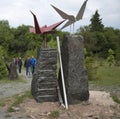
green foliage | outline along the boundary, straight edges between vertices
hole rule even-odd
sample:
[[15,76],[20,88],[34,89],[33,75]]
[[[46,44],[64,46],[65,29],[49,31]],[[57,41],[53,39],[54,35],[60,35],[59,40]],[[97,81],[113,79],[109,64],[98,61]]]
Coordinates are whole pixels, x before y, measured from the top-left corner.
[[82,27],[79,29],[77,34],[80,35],[82,35],[84,37],[84,41],[85,47],[88,52],[87,54],[91,55],[91,53],[96,55],[100,57],[107,58],[108,56],[108,50],[110,49],[114,50],[114,54],[115,60],[118,60],[116,61],[120,60],[120,39],[119,41],[120,37],[120,30],[111,28],[112,27],[106,27],[102,30],[104,31],[99,32],[101,31],[97,32],[99,31],[92,31],[90,30],[90,26],[84,26],[86,27]]
[[90,28],[91,31],[101,31],[99,32],[103,31],[104,25],[102,23],[102,19],[99,18],[100,16],[98,12],[98,10],[96,10],[95,14],[93,16],[90,20],[91,21]]
[[25,54],[24,53],[24,58],[27,58],[28,56],[33,57],[31,56],[37,57],[37,48],[33,50],[27,50]]
[[108,51],[109,57],[108,55],[107,61],[110,67],[114,64],[115,64],[114,51],[111,49],[109,49]]
[[37,36],[37,34],[35,38],[35,34],[29,33],[29,26],[21,25],[23,26],[20,26],[16,29],[12,29],[13,35],[14,33],[14,38],[10,44],[9,45],[9,51],[10,55],[11,53],[15,54],[19,54],[21,56],[23,55],[24,57],[25,52],[28,50],[32,50],[36,49],[36,48],[38,45],[39,44],[37,38],[38,40]]
[[14,37],[14,35],[13,35],[9,26],[9,24],[7,20],[4,20],[0,21],[0,45],[4,47],[4,49],[5,47],[7,51],[8,49],[9,44]]
[[0,46],[0,79],[2,79],[2,78],[7,76],[8,73],[6,68],[4,56],[2,56],[6,54],[3,48],[3,47]]
[[48,42],[48,46],[51,48],[57,48],[57,41],[52,39]]
[[95,59],[92,57],[86,57],[85,62],[86,70],[87,68],[88,78],[90,80],[95,80],[97,78],[95,74],[97,73],[98,64],[97,66],[95,63]]

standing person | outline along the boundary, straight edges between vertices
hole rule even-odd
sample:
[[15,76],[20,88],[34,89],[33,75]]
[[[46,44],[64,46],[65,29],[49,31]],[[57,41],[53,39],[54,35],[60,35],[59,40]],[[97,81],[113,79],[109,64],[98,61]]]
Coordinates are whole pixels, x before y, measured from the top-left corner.
[[24,65],[26,69],[26,76],[30,76],[30,71],[31,61],[29,55],[25,61]]
[[18,62],[18,67],[19,73],[21,73],[22,63],[22,59],[23,58],[19,57]]
[[32,74],[33,74],[35,69],[36,59],[35,60],[34,56],[32,56],[31,61]]

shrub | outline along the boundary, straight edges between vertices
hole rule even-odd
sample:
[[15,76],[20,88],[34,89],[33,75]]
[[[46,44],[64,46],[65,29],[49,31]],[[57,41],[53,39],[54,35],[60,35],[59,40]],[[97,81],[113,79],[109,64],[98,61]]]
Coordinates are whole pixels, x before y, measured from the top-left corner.
[[99,66],[95,65],[94,64],[95,61],[93,57],[86,57],[85,62],[86,70],[87,68],[88,78],[90,80],[95,80],[97,78],[95,74],[97,73],[97,69],[98,67]]

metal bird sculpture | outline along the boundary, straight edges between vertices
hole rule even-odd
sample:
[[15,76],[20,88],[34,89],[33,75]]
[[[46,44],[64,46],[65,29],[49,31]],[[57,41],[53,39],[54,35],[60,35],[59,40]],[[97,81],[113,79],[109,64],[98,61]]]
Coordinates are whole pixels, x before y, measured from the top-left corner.
[[63,20],[54,24],[53,24],[49,26],[45,25],[41,27],[39,27],[39,24],[36,16],[31,10],[30,12],[32,13],[34,20],[34,25],[35,27],[34,28],[30,28],[29,31],[36,34],[40,34],[43,35],[44,47],[46,47],[46,37],[45,39],[44,34],[46,34],[50,33],[54,30],[61,24],[66,20]]
[[[69,15],[61,10],[52,5],[51,5],[58,13],[62,18],[68,20],[65,25],[60,29],[62,29],[70,25],[75,23],[75,22],[80,20],[81,19],[82,19],[86,6],[88,0],[84,1],[84,2],[79,11],[77,15],[76,16],[75,18],[73,15]],[[74,29],[74,28],[73,27],[73,29]]]
[[32,32],[38,34],[45,34],[49,33],[55,29],[66,20],[63,20],[54,24],[53,24],[49,26],[45,25],[41,27],[39,27],[39,24],[36,16],[31,10],[32,16],[33,14],[35,28],[30,28],[30,32]]

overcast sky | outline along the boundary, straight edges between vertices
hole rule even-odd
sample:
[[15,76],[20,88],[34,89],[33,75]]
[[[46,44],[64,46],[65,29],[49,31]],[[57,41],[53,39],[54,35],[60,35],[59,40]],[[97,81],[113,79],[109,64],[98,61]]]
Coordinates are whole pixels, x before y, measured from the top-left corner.
[[[67,13],[72,15],[76,16],[81,6],[85,0],[1,0],[0,3],[0,20],[8,20],[10,25],[10,27],[17,27],[23,24],[26,25],[30,25],[34,26],[33,17],[29,11],[31,10],[38,18],[39,24],[41,26],[46,25],[50,25],[57,22],[61,21],[62,19],[56,11],[52,8],[50,4],[51,4],[62,10]],[[88,25],[90,24],[90,20],[92,16],[95,12],[97,9],[100,16],[101,20],[102,18],[102,23],[106,26],[110,27],[119,28],[120,30],[120,0],[88,0],[86,8],[84,14],[83,19],[75,23],[75,30],[79,28],[80,28],[80,26]],[[68,27],[62,30],[66,31],[70,28]],[[64,23],[58,27],[58,29],[62,27]]]

